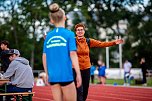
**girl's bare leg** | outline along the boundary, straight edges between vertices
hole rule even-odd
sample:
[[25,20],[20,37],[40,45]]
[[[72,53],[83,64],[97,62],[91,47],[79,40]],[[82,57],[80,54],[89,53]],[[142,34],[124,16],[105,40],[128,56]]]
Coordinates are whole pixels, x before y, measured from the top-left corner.
[[63,101],[77,101],[76,97],[77,99],[76,88],[74,82],[72,82],[72,83],[66,86],[64,86],[62,87],[63,95],[65,100]]
[[54,100],[55,101],[63,101],[63,95],[61,87],[59,84],[54,84],[56,85],[51,85],[51,89]]
[[99,84],[103,82],[102,81],[100,76],[98,76],[98,79],[99,83],[98,81]]
[[101,77],[102,84],[105,85],[105,77]]

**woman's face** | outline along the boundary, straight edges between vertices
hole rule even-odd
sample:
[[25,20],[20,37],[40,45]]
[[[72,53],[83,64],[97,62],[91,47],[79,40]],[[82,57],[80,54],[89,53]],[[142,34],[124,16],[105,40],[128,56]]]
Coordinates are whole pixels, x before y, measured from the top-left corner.
[[76,35],[79,37],[83,37],[85,33],[85,31],[83,27],[78,27],[76,30]]

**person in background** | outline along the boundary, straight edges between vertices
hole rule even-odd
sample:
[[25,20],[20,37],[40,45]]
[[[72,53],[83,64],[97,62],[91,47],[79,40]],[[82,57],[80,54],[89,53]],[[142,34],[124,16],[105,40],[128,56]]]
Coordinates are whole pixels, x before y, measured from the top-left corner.
[[105,64],[103,62],[99,61],[98,60],[99,69],[98,67],[99,74],[98,75],[99,79],[99,83],[103,85],[107,84],[106,83],[106,71],[105,73],[106,68]]
[[36,81],[36,86],[45,86],[45,83],[46,79],[45,81],[46,77],[46,73],[45,72],[41,72],[40,74],[39,72],[38,79]]
[[92,85],[94,82],[94,72],[96,69],[96,68],[93,64],[92,62],[92,66],[90,68],[91,80]]
[[46,31],[43,35],[43,36],[44,41],[47,35],[47,32]]
[[130,62],[127,60],[126,59],[123,66],[124,70],[124,86],[129,86],[130,85],[130,81],[129,77],[131,73],[131,69],[132,65],[131,62]]
[[51,23],[55,25],[55,28],[51,31],[48,32],[44,42],[42,59],[43,63],[44,70],[47,75],[46,74],[46,79],[45,83],[48,85],[49,83],[51,86],[52,94],[55,101],[76,101],[76,88],[74,82],[72,67],[72,65],[76,72],[76,75],[77,87],[80,87],[81,83],[81,76],[79,67],[77,54],[76,52],[77,48],[76,45],[75,36],[73,32],[65,28],[65,22],[66,18],[64,10],[62,8],[61,9],[57,3],[54,3],[49,6],[50,10],[50,19]]
[[99,76],[98,66],[96,66],[96,68],[94,72],[94,76],[97,81],[97,85],[98,83],[98,79],[99,81],[98,74]]
[[143,86],[147,86],[147,81],[146,77],[147,69],[145,58],[143,58],[145,57],[141,58],[140,63],[140,67],[142,70],[142,75],[143,77],[142,82]]
[[36,86],[45,86],[45,84],[42,76],[39,76],[36,81]]
[[1,64],[1,71],[6,72],[7,69],[10,63],[10,61],[8,57],[7,58],[7,54],[9,50],[9,42],[7,40],[3,40],[2,42],[1,40],[0,46],[1,50],[2,50],[0,54],[0,58],[2,66]]
[[[6,40],[2,40],[0,43],[0,50],[1,48],[0,55],[0,60],[1,64],[0,73],[2,73],[6,72],[7,69],[10,63],[10,61],[8,57],[7,58],[7,54],[9,49],[9,42]],[[5,85],[1,84],[0,87],[1,89],[5,89]],[[0,96],[0,100],[3,100],[3,98],[4,97]],[[0,90],[1,93],[4,93],[4,91]]]
[[89,52],[90,52],[90,48],[96,47],[101,48],[112,46],[123,43],[123,40],[122,39],[118,39],[113,41],[108,42],[104,42],[90,38],[85,38],[84,33],[85,35],[85,25],[81,23],[79,23],[75,25],[76,39],[77,48],[77,52],[79,63],[81,73],[82,81],[82,86],[77,89],[78,101],[86,101],[88,93],[89,84],[90,80],[90,68],[91,66]]
[[32,69],[29,64],[29,61],[26,59],[22,57],[18,57],[20,56],[20,52],[16,49],[10,49],[8,53],[7,54],[11,62],[8,68],[4,74],[3,73],[3,78],[8,79],[10,79],[10,82],[8,86],[7,84],[7,92],[11,93],[16,92],[32,92],[32,89],[34,85],[34,78],[33,74]]

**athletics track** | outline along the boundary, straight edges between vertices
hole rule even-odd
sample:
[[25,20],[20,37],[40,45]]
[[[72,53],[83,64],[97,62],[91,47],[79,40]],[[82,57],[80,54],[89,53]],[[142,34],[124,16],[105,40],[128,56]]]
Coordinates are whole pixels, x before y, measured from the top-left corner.
[[[87,101],[152,101],[152,88],[148,87],[134,87],[118,86],[108,85],[104,86],[100,85],[90,85],[89,92],[88,96]],[[50,86],[34,86],[33,92],[35,92],[34,96],[33,97],[33,101],[53,101],[52,95],[51,93]]]

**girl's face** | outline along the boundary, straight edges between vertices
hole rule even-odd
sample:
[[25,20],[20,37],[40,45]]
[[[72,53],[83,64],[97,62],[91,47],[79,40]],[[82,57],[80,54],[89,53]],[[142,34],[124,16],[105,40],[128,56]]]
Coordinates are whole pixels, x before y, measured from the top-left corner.
[[100,65],[101,67],[102,63],[99,59],[98,64],[99,65]]
[[85,31],[83,27],[78,27],[76,30],[76,35],[79,37],[83,37],[85,33]]

